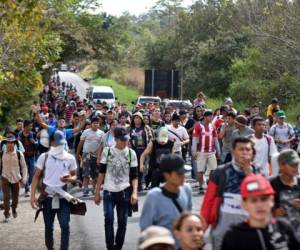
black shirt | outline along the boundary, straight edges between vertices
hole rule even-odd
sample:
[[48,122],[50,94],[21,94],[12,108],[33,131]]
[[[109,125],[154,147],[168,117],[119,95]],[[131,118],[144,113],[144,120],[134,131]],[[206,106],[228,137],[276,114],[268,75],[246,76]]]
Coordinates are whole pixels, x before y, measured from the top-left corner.
[[275,209],[281,207],[285,210],[285,217],[290,223],[298,239],[300,239],[300,211],[295,208],[293,204],[294,199],[299,199],[300,197],[300,178],[297,178],[297,184],[291,187],[284,184],[281,180],[279,176],[278,176],[271,178],[270,182],[275,192],[276,192],[274,202],[274,207]]
[[265,228],[259,229],[250,227],[247,222],[240,223],[231,227],[231,228],[225,235],[223,239],[221,250],[289,250],[300,250],[300,243],[296,239],[292,230],[288,222],[282,219],[278,219],[269,225]]
[[150,164],[151,168],[155,169],[159,168],[160,163],[162,156],[168,154],[172,153],[174,142],[173,142],[169,140],[168,141],[166,144],[161,144],[159,143],[155,140],[153,140],[153,146],[152,151],[150,157]]

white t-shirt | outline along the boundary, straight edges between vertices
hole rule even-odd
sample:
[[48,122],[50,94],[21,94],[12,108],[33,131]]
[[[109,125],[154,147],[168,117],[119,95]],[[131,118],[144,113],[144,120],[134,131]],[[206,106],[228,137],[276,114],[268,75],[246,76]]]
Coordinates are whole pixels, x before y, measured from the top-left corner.
[[97,151],[101,143],[102,138],[104,134],[104,132],[99,129],[96,131],[91,130],[93,129],[88,129],[84,130],[80,138],[80,140],[84,140],[83,151],[85,153],[91,153],[96,154]]
[[45,161],[45,155],[48,154],[47,160],[45,166],[43,183],[48,186],[53,187],[62,187],[66,184],[60,181],[60,177],[67,176],[65,175],[70,175],[70,171],[76,170],[77,167],[75,157],[71,154],[67,153],[67,158],[63,160],[54,157],[47,153],[42,153],[44,154],[41,154],[37,161],[37,168],[41,170],[43,170]]
[[47,148],[49,148],[50,144],[49,139],[49,135],[47,130],[46,129],[42,129],[40,133],[40,144],[43,146]]
[[[189,136],[186,129],[182,126],[178,126],[178,128],[176,128],[172,125],[166,125],[166,126],[168,129],[168,136],[169,140],[173,141],[174,142],[173,151],[176,152],[181,152],[182,150],[182,145],[181,147],[182,141],[189,139]],[[175,134],[179,135],[177,136],[171,132],[177,133]],[[181,139],[181,140],[178,138],[179,136]]]
[[117,149],[114,145],[114,147],[105,147],[102,154],[101,163],[107,165],[103,188],[105,190],[112,192],[119,192],[129,187],[130,185],[130,168],[134,168],[138,166],[136,154],[133,150],[127,147],[122,150]]
[[269,176],[269,156],[271,160],[273,156],[273,155],[277,153],[277,148],[272,137],[270,136],[269,135],[270,143],[270,147],[267,139],[264,135],[261,139],[255,138],[255,150],[256,152],[255,157],[253,163],[256,168],[260,169],[260,173],[266,176]]

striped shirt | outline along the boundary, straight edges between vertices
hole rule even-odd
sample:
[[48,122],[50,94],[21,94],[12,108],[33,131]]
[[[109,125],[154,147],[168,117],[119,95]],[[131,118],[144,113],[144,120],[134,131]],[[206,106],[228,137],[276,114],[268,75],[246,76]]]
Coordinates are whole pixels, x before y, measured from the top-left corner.
[[197,152],[210,153],[215,152],[216,150],[215,143],[216,137],[217,139],[217,134],[216,130],[212,124],[204,125],[199,122],[197,122],[194,127],[193,136],[193,137],[197,137],[199,140],[199,142],[197,146]]

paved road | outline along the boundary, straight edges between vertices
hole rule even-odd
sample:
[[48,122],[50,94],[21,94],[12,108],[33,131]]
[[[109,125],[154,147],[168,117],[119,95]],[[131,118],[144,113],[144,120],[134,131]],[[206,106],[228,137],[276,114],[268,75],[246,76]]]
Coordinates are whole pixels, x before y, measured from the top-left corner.
[[[0,224],[0,250],[7,250],[14,249],[19,250],[45,249],[44,242],[44,231],[43,216],[39,217],[37,222],[33,224],[33,220],[35,211],[31,209],[29,199],[22,196],[20,200],[20,205],[18,209],[19,215],[17,219],[13,219],[9,224]],[[85,217],[77,216],[71,216],[71,228],[70,249],[75,250],[105,250],[104,220],[102,203],[100,206],[96,206],[93,201],[93,197],[89,197],[84,199],[86,200],[88,211]],[[139,212],[134,214],[128,221],[127,232],[123,250],[132,250],[136,249],[137,240],[140,231],[138,225],[140,214],[145,198],[146,192],[139,194]],[[89,86],[78,75],[68,72],[60,72],[60,76],[63,81],[76,85],[79,95],[85,97],[85,89]],[[186,178],[193,188],[193,209],[197,214],[203,197],[198,195],[196,185],[190,178]],[[55,226],[56,249],[59,249],[59,238],[60,230],[56,219]],[[77,189],[76,196],[78,197],[82,197],[82,191]],[[0,222],[2,218],[0,214]]]
[[81,78],[78,74],[70,72],[64,72],[60,71],[59,74],[61,81],[65,81],[67,83],[71,83],[76,86],[78,95],[83,99],[84,98],[86,98],[86,90],[90,85]]

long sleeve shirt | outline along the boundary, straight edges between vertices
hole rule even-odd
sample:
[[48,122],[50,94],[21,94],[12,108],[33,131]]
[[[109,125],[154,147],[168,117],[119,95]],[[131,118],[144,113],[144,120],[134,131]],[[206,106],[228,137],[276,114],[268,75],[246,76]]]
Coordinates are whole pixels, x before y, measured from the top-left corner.
[[[20,152],[20,164],[18,157],[16,149],[15,151],[11,152],[3,152],[1,166],[2,164],[2,177],[6,178],[9,182],[13,184],[18,182],[22,179],[25,184],[27,177],[27,168],[25,160],[23,153]],[[22,172],[22,177],[20,171],[20,167]]]

